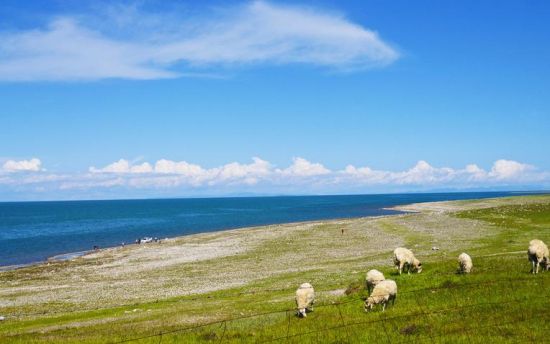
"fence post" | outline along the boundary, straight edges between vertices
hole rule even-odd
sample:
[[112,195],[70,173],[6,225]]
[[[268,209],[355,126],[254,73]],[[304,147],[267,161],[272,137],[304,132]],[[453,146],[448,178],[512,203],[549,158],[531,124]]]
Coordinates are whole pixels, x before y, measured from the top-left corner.
[[291,319],[289,310],[286,311],[287,321],[286,338],[286,342],[288,342],[289,334],[290,325]]
[[223,330],[222,335],[220,339],[220,343],[222,343],[226,332],[227,326],[226,321],[223,321],[223,328],[224,326]]
[[[430,323],[427,312],[424,309],[420,302],[419,297],[414,297],[414,298],[416,301],[422,315],[424,316],[426,323],[427,326],[431,324]],[[428,335],[430,338],[431,343],[435,343],[434,339],[431,332],[432,332],[430,327],[428,330]]]
[[346,334],[347,341],[350,342],[350,338],[347,327],[346,326],[345,322],[343,318],[339,303],[336,303],[336,304],[339,314],[342,325],[342,327],[344,330]]
[[[458,310],[462,307],[459,306],[457,297],[453,291],[449,288],[449,292],[451,292],[455,305],[456,309]],[[461,314],[462,320],[463,318],[464,323],[467,323],[467,318],[463,312],[458,311],[459,314]],[[463,331],[465,332],[469,343],[472,343],[471,337],[469,331]]]
[[382,315],[383,320],[381,322],[383,328],[385,333],[386,337],[388,343],[391,344],[391,340],[388,332],[386,328],[385,323],[387,321],[387,317],[384,312]]

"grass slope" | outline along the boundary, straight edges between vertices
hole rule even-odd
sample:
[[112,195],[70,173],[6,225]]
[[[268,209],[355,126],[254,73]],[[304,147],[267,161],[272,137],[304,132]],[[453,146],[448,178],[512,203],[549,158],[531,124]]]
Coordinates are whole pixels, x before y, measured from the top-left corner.
[[[39,302],[22,302],[33,297],[33,289],[53,285],[44,269],[53,269],[63,276],[63,271],[80,264],[102,264],[97,261],[82,260],[0,273],[0,298],[0,315],[8,316],[0,325],[0,343],[59,343],[63,342],[94,343],[116,342],[139,338],[132,343],[235,343],[278,342],[303,343],[428,342],[479,343],[484,342],[546,342],[550,328],[550,272],[530,275],[526,254],[527,242],[536,237],[550,244],[550,196],[530,196],[490,200],[466,201],[418,205],[419,213],[365,220],[333,221],[314,225],[312,230],[291,230],[282,237],[276,236],[238,254],[202,262],[210,272],[207,283],[224,283],[224,270],[266,271],[265,278],[257,278],[232,288],[184,296],[164,297],[162,284],[158,290],[145,290],[143,300],[130,302],[124,297],[104,303],[94,295],[96,304],[52,297]],[[395,306],[369,313],[363,312],[363,279],[367,268],[377,268],[397,282],[399,290]],[[391,266],[391,252],[397,243],[411,247],[423,262],[424,273],[398,276]],[[317,299],[315,310],[304,319],[295,318],[293,299],[294,290],[302,281],[310,281],[316,289]],[[456,275],[456,258],[461,251],[469,252],[474,261],[474,272],[469,275]],[[170,269],[183,284],[195,277],[192,263],[177,270]],[[74,287],[84,300],[89,286],[84,282]],[[431,246],[440,246],[440,251],[431,251]],[[345,235],[337,236],[341,228],[345,228]],[[293,258],[299,263],[292,269]],[[25,285],[25,289],[13,287]],[[109,288],[117,289],[116,283]]]

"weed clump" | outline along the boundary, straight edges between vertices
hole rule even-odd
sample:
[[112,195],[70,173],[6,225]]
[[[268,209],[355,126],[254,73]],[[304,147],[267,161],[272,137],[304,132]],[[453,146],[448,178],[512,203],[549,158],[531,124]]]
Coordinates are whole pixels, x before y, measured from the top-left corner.
[[410,324],[410,325],[404,327],[400,329],[400,333],[404,335],[413,335],[418,333],[419,329],[419,327],[414,324]]
[[347,287],[345,291],[345,295],[352,295],[360,293],[364,288],[363,284],[361,282],[357,281],[356,281],[354,282],[353,282]]

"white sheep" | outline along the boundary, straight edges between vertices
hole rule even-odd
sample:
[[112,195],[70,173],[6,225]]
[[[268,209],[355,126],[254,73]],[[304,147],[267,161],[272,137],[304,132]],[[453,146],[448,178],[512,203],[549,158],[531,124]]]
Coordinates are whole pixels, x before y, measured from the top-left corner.
[[458,260],[459,268],[460,273],[469,273],[472,271],[473,265],[471,257],[466,253],[462,253],[458,256]]
[[410,274],[411,268],[419,274],[422,270],[422,265],[419,260],[415,258],[414,254],[409,250],[405,248],[399,247],[394,250],[394,263],[400,274],[402,273],[403,267],[407,266],[407,273]]
[[378,271],[379,270],[372,269],[367,272],[366,279],[366,288],[369,294],[370,294],[373,288],[380,282],[385,280],[385,278],[382,272]]
[[549,250],[547,246],[544,242],[540,240],[534,239],[529,242],[528,254],[528,258],[532,265],[532,273],[536,274],[538,273],[539,265],[544,262],[546,270],[550,270],[550,259]]
[[295,299],[298,311],[298,315],[302,317],[307,317],[306,311],[313,311],[314,297],[315,299],[314,289],[310,283],[302,283],[296,291],[296,297]]
[[364,308],[366,312],[373,309],[374,305],[382,304],[383,309],[381,310],[385,311],[386,305],[391,301],[393,306],[397,295],[397,286],[395,281],[391,280],[385,280],[378,283],[374,288],[371,294],[365,302]]

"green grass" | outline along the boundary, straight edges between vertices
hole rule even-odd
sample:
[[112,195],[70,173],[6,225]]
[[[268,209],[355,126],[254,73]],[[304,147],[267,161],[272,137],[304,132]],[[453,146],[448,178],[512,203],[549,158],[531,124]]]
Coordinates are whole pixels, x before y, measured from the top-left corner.
[[[525,252],[529,240],[537,238],[550,243],[550,196],[540,196],[533,201],[522,203],[513,198],[513,202],[502,200],[486,208],[466,210],[449,214],[456,219],[480,220],[487,224],[486,233],[475,248],[467,251],[474,260],[474,272],[468,275],[456,275],[456,256],[465,249],[458,241],[454,250],[439,251],[423,259],[424,272],[399,276],[388,264],[377,267],[398,284],[399,291],[396,303],[384,312],[378,310],[366,314],[363,309],[363,299],[366,295],[363,287],[364,271],[353,271],[358,263],[352,260],[339,261],[341,271],[333,267],[286,273],[256,281],[241,287],[197,295],[173,298],[103,309],[99,299],[95,310],[65,311],[62,302],[47,309],[48,314],[24,315],[33,312],[32,304],[21,310],[5,309],[0,311],[15,315],[0,323],[0,343],[103,343],[145,337],[133,343],[252,343],[268,341],[291,343],[441,342],[464,343],[511,342],[547,342],[550,320],[550,272],[531,275]],[[303,319],[295,317],[293,297],[297,284],[305,279],[313,282],[317,295],[317,303],[313,312]],[[384,231],[396,229],[409,246],[427,238],[402,226],[384,220]],[[319,243],[321,248],[330,250],[330,245]],[[346,294],[336,293],[341,289],[348,289]],[[6,272],[15,278],[18,272]],[[264,248],[276,250],[275,244]],[[308,239],[315,240],[309,232]]]

